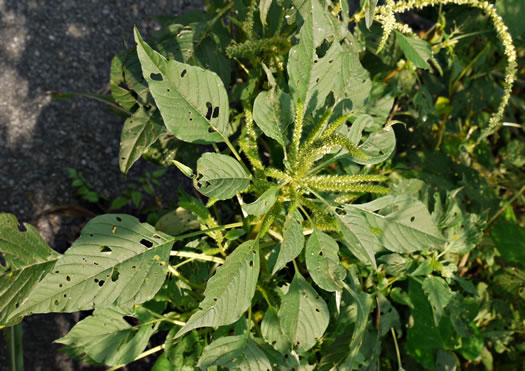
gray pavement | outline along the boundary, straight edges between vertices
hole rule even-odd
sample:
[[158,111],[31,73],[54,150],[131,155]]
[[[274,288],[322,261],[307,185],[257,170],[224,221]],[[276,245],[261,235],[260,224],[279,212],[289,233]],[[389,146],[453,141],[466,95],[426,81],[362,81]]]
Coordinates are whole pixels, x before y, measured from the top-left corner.
[[[155,23],[148,19],[149,15],[176,15],[189,8],[201,6],[202,0],[0,0],[0,212],[12,212],[19,220],[34,224],[53,248],[64,250],[81,226],[74,224],[79,220],[64,214],[46,212],[58,206],[78,205],[80,201],[75,195],[66,171],[67,167],[79,169],[98,191],[111,198],[120,192],[126,179],[119,171],[117,158],[122,119],[106,111],[103,104],[86,99],[52,101],[48,92],[103,92],[107,87],[111,59],[118,52],[123,50],[123,39],[133,46],[132,33],[133,25],[137,25],[143,35],[149,35],[155,28]],[[50,343],[67,332],[75,318],[67,315],[32,316],[24,321],[26,370],[69,370],[86,369],[83,365],[57,353],[57,346]],[[143,162],[131,169],[129,178],[134,179],[144,174],[148,165]],[[0,370],[6,369],[4,344],[0,341]],[[172,182],[171,189],[177,185],[177,171],[172,171],[165,178]]]

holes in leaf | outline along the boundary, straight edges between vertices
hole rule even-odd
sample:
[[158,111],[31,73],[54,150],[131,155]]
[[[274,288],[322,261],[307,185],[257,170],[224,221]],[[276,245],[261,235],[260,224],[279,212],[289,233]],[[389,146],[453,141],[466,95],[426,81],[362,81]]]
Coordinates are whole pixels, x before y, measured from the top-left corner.
[[115,234],[117,230],[117,229],[116,225],[113,225],[112,228],[112,233]]
[[160,235],[154,234],[152,237],[156,239],[160,239],[162,237],[158,236]]
[[218,298],[216,297],[214,297],[213,300],[215,302],[217,302]]
[[206,102],[207,111],[206,116],[205,116],[207,120],[210,120],[212,116],[213,111],[213,107],[211,103],[210,102]]
[[63,286],[63,284],[61,283],[59,283],[59,288],[62,288]]
[[410,218],[410,222],[414,222],[415,220],[415,216],[413,216]]
[[67,294],[64,294],[63,297],[66,298],[67,298]]
[[251,267],[253,267],[254,263],[253,260],[250,260],[249,265]]
[[217,118],[219,115],[219,108],[218,106],[214,108],[213,111],[212,118]]
[[59,274],[60,273],[57,269],[57,271],[55,271],[55,274]]
[[124,316],[123,319],[131,326],[136,326],[140,324],[139,320],[131,316]]
[[319,254],[319,256],[323,256],[323,251],[320,251]]
[[18,223],[18,228],[19,232],[25,232],[27,231],[27,227],[26,229],[25,224],[21,223],[19,225]]
[[67,274],[66,279],[69,283],[71,280],[70,276],[68,275]]
[[98,283],[99,287],[102,287],[104,285],[105,281],[104,280],[100,280]]
[[185,68],[181,73],[181,78],[184,78],[185,74],[186,76],[187,71]]
[[55,306],[58,306],[59,305],[59,301],[57,300],[55,300],[54,303]]
[[112,252],[111,248],[109,248],[109,247],[105,245],[100,247],[100,252],[106,254],[106,255],[110,255]]
[[117,215],[116,219],[118,222],[122,222],[122,218],[118,216]]
[[153,245],[154,244],[150,241],[146,239],[143,239],[139,242],[143,245],[148,248],[151,248]]
[[156,81],[163,81],[163,78],[161,74],[159,73],[151,73],[150,76],[151,80]]
[[316,308],[315,310],[318,314],[320,312],[319,308]]
[[120,274],[118,270],[118,268],[114,268],[114,269],[111,276],[111,281],[114,282],[118,280]]

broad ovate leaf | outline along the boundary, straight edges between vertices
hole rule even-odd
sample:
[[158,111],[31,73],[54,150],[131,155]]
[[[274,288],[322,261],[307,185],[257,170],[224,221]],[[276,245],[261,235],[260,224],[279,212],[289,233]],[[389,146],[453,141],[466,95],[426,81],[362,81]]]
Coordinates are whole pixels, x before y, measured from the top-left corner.
[[434,276],[429,276],[424,279],[422,285],[423,290],[427,296],[427,298],[431,305],[434,318],[436,326],[439,326],[439,322],[444,312],[445,307],[446,307],[452,298],[453,294],[450,288],[447,284],[442,278]]
[[[356,209],[360,210],[361,215],[365,218],[370,228],[383,247],[391,251],[400,253],[413,252],[440,246],[446,242],[446,240],[438,229],[427,208],[422,202],[413,197],[407,196],[394,197],[392,196],[386,196],[368,204],[358,205],[347,205],[343,207],[347,213],[355,214]],[[384,215],[374,212],[374,209],[385,209]]]
[[264,91],[259,93],[254,102],[253,115],[254,120],[257,125],[263,132],[267,136],[275,140],[284,147],[287,145],[287,134],[288,126],[293,122],[295,111],[294,105],[292,99],[287,93],[283,92],[277,87],[268,91]]
[[214,341],[203,349],[203,353],[198,363],[198,367],[203,370],[207,370],[211,366],[222,366],[231,369],[262,371],[272,370],[272,366],[266,355],[248,335],[244,335],[222,337]]
[[261,333],[264,339],[267,343],[272,345],[277,351],[284,354],[290,351],[291,347],[290,343],[284,334],[281,328],[277,311],[274,307],[269,307],[265,313],[262,321],[260,326],[261,328]]
[[416,67],[424,69],[430,70],[431,68],[427,61],[432,57],[432,49],[430,45],[427,41],[403,35],[403,34],[395,30],[396,37],[398,41],[400,47],[404,54],[406,58],[410,60]]
[[305,352],[312,348],[323,335],[329,323],[330,316],[327,305],[310,284],[297,271],[287,293],[283,298],[278,314],[281,328],[291,342],[293,347],[299,352]]
[[341,291],[343,287],[342,281],[346,276],[346,271],[339,261],[339,247],[336,241],[327,234],[315,229],[306,244],[305,256],[307,268],[314,282],[322,289],[333,292]]
[[163,128],[160,123],[160,116],[150,111],[146,111],[142,105],[131,117],[125,120],[121,135],[120,144],[119,161],[120,169],[122,173],[126,174],[132,166],[142,155],[159,137],[163,133]]
[[161,113],[165,126],[181,140],[189,142],[206,143],[224,141],[224,137],[228,135],[228,127],[229,111],[227,94],[222,81],[216,73],[173,60],[168,60],[159,53],[153,50],[142,38],[135,27],[135,39],[137,43],[137,52],[142,68],[144,78],[148,84],[151,93]]
[[28,224],[24,224],[25,231],[19,230],[19,224],[15,216],[11,214],[0,214],[0,254],[6,265],[0,264],[0,324],[5,325],[17,320],[11,315],[30,294],[32,290],[44,276],[50,272],[60,255],[51,249],[46,243],[35,228]]
[[304,21],[299,34],[299,43],[290,49],[287,68],[290,88],[294,102],[302,102],[306,106],[305,111],[307,115],[323,105],[326,98],[335,85],[340,70],[338,62],[342,49],[338,42],[333,42],[322,58],[318,56],[316,50],[323,42],[325,38],[331,36],[333,29],[325,14],[325,10],[319,0],[306,1],[302,13]]
[[92,315],[77,323],[66,336],[55,341],[58,343],[63,344],[75,351],[79,353],[83,353],[96,362],[108,366],[113,366],[130,363],[145,349],[148,344],[150,338],[156,330],[156,326],[149,324],[140,324],[137,326],[130,325],[123,317],[135,317],[133,310],[116,307],[96,309]]
[[289,262],[296,258],[301,252],[304,246],[304,237],[302,228],[295,218],[291,217],[286,220],[284,226],[283,239],[277,259],[271,274],[274,274],[285,266]]
[[375,259],[375,252],[380,251],[381,247],[376,231],[373,231],[370,226],[365,217],[359,213],[349,209],[345,211],[345,215],[338,215],[338,223],[345,242],[347,246],[354,256],[364,263],[367,264],[371,264],[374,268],[378,268]]
[[239,162],[235,159],[229,156],[215,153],[206,153],[201,156],[197,162],[197,171],[199,175],[195,182],[196,186],[200,192],[207,196],[222,200],[228,199],[234,196],[235,194],[244,190],[249,186],[250,180],[250,176]]
[[270,210],[273,206],[277,200],[280,191],[280,187],[271,187],[262,194],[257,200],[252,203],[242,205],[243,210],[249,215],[262,216]]
[[204,295],[204,299],[199,305],[199,310],[191,316],[182,329],[177,333],[176,337],[179,337],[188,332],[196,328],[205,327],[214,327],[232,324],[239,319],[248,308],[254,295],[259,273],[259,261],[260,263],[258,242],[251,241],[247,241],[235,249],[226,259],[224,264],[218,268],[214,276],[209,279]]
[[170,236],[155,230],[153,226],[146,223],[140,223],[138,219],[129,215],[115,214],[108,214],[93,218],[83,229],[81,235],[57,262],[50,273],[43,278],[30,295],[20,306],[15,314],[58,312],[68,312],[113,306],[128,307],[145,302],[153,297],[165,281],[169,256],[173,241]]

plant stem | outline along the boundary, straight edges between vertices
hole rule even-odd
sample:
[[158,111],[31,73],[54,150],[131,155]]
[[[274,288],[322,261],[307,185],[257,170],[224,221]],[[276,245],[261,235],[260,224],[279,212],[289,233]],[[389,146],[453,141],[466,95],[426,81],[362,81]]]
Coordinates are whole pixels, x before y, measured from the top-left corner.
[[22,323],[9,327],[5,329],[5,340],[8,350],[8,371],[24,371],[23,360],[23,344],[22,340],[23,336],[23,332]]
[[207,254],[200,254],[191,252],[183,251],[172,251],[171,250],[170,255],[171,256],[185,257],[198,260],[208,261],[220,264],[224,264],[224,259],[218,257],[206,255]]
[[403,370],[402,365],[401,358],[399,348],[397,341],[396,334],[394,328],[391,328],[391,331],[394,342],[395,347],[399,370]]
[[[142,353],[133,360],[132,362],[139,360],[164,349],[165,349],[165,343],[161,345],[157,346],[150,349]],[[106,371],[114,371],[123,367],[127,365],[125,364],[120,364],[109,369]]]

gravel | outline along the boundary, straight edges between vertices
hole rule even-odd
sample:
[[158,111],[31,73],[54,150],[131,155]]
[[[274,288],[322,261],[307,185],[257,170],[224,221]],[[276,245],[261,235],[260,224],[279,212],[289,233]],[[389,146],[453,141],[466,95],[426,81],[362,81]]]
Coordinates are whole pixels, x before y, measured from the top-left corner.
[[[52,101],[49,92],[107,92],[111,59],[118,52],[124,50],[124,42],[133,46],[132,31],[133,25],[137,25],[143,35],[150,35],[157,25],[148,18],[152,15],[176,15],[185,10],[202,6],[202,0],[0,0],[0,116],[0,212],[10,212],[20,220],[35,225],[49,244],[59,251],[64,251],[87,219],[87,214],[71,212],[73,206],[83,204],[75,195],[66,171],[68,167],[81,170],[94,189],[112,199],[124,189],[126,181],[132,181],[143,175],[151,166],[141,161],[132,168],[127,178],[120,173],[118,166],[119,141],[122,119],[105,110],[104,104],[84,98]],[[81,364],[55,352],[58,347],[51,342],[64,335],[79,317],[69,315],[41,315],[24,320],[25,365],[27,370],[72,370],[89,369]],[[170,170],[163,179],[171,192],[181,182],[176,170]],[[6,369],[5,346],[0,341],[0,370]]]

